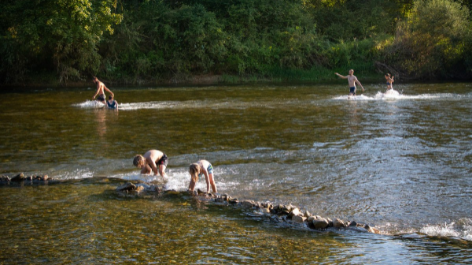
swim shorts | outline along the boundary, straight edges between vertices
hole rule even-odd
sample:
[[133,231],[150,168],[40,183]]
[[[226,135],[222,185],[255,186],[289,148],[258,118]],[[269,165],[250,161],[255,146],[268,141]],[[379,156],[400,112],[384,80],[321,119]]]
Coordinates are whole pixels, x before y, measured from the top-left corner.
[[168,158],[166,154],[163,154],[163,155],[160,160],[159,159],[156,163],[156,165],[163,165],[167,167],[168,163]]
[[[209,164],[209,166],[207,168],[208,174],[213,174],[213,168],[211,164]],[[204,175],[203,174],[199,174],[199,176],[201,179]]]
[[101,101],[105,101],[105,94],[102,94],[98,96],[97,99],[97,100]]
[[210,163],[207,169],[207,170],[209,174],[213,174],[213,168],[211,164]]
[[350,87],[350,93],[353,93],[351,94],[356,95],[356,87]]

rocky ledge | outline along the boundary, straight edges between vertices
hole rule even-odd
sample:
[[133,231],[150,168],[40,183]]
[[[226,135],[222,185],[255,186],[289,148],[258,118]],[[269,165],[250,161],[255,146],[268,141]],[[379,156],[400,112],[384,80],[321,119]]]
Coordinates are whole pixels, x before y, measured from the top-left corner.
[[[355,221],[345,221],[338,218],[333,219],[311,214],[307,211],[303,211],[298,207],[292,205],[274,204],[267,202],[258,202],[251,200],[239,200],[226,194],[210,194],[197,190],[192,195],[198,199],[221,204],[225,204],[240,208],[244,210],[250,210],[252,215],[263,216],[268,218],[273,222],[291,225],[301,225],[315,230],[338,229],[348,229],[360,232],[366,232],[380,234],[379,230],[367,224],[362,224]],[[174,190],[163,190],[155,185],[150,185],[143,183],[134,184],[129,182],[119,186],[116,190],[117,192],[131,194],[138,194],[144,192],[171,193],[180,193]],[[188,191],[183,193],[189,193]]]
[[38,181],[42,182],[50,180],[53,180],[47,176],[49,175],[32,175],[26,176],[22,173],[21,173],[17,175],[12,177],[6,176],[1,176],[0,178],[0,182],[6,183],[15,182],[29,181],[40,182]]

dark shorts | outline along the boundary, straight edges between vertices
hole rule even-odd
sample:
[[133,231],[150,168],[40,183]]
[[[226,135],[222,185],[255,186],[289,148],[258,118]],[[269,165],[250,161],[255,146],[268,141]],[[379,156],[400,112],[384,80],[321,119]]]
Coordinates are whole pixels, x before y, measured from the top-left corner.
[[105,101],[105,94],[102,94],[98,96],[97,99],[97,100],[101,101]]
[[350,93],[354,95],[356,95],[356,87],[350,87]]
[[168,158],[166,154],[163,154],[163,155],[160,160],[159,159],[156,163],[157,166],[163,165],[167,167],[168,163]]

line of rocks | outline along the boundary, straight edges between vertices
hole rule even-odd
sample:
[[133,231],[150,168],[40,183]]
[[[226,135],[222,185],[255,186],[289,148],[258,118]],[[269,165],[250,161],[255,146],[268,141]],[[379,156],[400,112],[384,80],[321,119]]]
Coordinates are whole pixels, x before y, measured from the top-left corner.
[[11,177],[3,175],[0,178],[0,182],[6,183],[13,182],[32,181],[44,181],[53,180],[47,176],[49,175],[31,175],[25,176],[24,173],[21,173],[17,175],[12,177]]
[[[217,203],[224,203],[247,210],[251,210],[263,216],[269,217],[273,222],[292,224],[299,224],[315,230],[325,230],[331,228],[341,229],[341,228],[353,230],[360,232],[366,232],[380,234],[379,230],[367,224],[362,224],[355,221],[345,221],[338,218],[331,219],[322,217],[318,215],[313,215],[306,211],[301,211],[297,206],[279,204],[275,205],[269,202],[258,202],[251,200],[243,200],[241,201],[226,194],[221,195],[217,194],[208,194],[198,189],[192,195],[196,196],[200,199],[210,201]],[[137,194],[143,192],[155,192],[159,193],[166,192],[179,193],[174,190],[168,190],[164,191],[155,185],[150,185],[143,183],[134,184],[129,182],[119,186],[116,190],[120,192]]]

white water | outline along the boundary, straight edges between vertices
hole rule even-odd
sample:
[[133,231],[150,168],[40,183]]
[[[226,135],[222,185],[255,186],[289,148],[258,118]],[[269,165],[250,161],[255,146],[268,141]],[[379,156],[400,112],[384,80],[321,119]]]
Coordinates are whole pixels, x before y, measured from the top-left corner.
[[[123,103],[118,103],[119,110],[128,111],[147,109],[193,109],[207,108],[220,109],[245,109],[255,107],[273,108],[275,109],[281,106],[280,102],[269,101],[259,102],[245,102],[234,99],[228,99],[228,101],[222,102],[203,100],[173,101],[153,101],[145,102]],[[353,96],[346,95],[336,96],[332,99],[337,100],[364,101],[373,101],[412,100],[428,100],[461,99],[465,97],[472,97],[471,95],[461,95],[450,93],[420,94],[416,95],[406,94],[401,94],[397,91],[392,89],[384,93],[380,92],[380,91],[373,95],[369,94],[364,94]],[[103,103],[93,100],[87,100],[84,102],[73,104],[71,106],[87,109],[103,108],[105,106]],[[288,100],[283,103],[284,106],[289,105],[298,105],[308,101],[315,104],[320,100],[309,98],[302,100]]]

